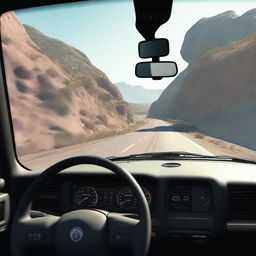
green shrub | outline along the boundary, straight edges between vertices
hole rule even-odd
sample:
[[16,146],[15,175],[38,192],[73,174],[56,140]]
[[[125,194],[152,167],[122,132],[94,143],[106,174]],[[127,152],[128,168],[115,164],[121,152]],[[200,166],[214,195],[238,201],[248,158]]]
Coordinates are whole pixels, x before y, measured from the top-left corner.
[[39,100],[44,101],[48,100],[51,96],[51,93],[47,92],[49,93],[40,93],[37,95],[36,96]]
[[60,127],[56,125],[54,125],[48,128],[53,131],[57,131],[60,132],[64,130]]
[[194,136],[196,137],[194,138],[202,139],[206,136],[200,133],[196,133]]
[[42,101],[56,101],[56,103],[61,102],[65,103],[65,100],[72,101],[72,91],[69,87],[65,87],[57,90],[53,92],[51,91],[42,92],[37,95],[37,98],[41,100]]
[[60,89],[59,88],[58,92],[60,96],[62,96],[69,101],[72,101],[72,89],[69,87],[65,87]]
[[49,109],[54,111],[57,114],[61,116],[65,116],[69,114],[70,110],[68,105],[65,101],[62,96],[56,93],[57,94],[50,94],[48,98],[44,99],[44,106]]
[[52,68],[48,68],[48,70],[47,68],[45,72],[50,76],[50,77],[55,78],[59,75],[58,74],[56,70]]
[[126,106],[124,105],[119,104],[116,106],[116,110],[120,115],[124,115],[126,111]]
[[113,98],[113,96],[112,95],[108,93],[103,93],[105,94],[100,94],[99,97],[103,102],[108,102],[112,100]]
[[34,61],[40,57],[40,55],[36,54],[30,54],[29,57],[32,61]]
[[31,72],[28,70],[23,66],[16,66],[13,70],[13,72],[17,78],[24,79],[30,79],[31,77]]
[[82,124],[83,122],[84,128],[86,128],[91,130],[95,130],[95,129],[94,125],[90,122],[84,119],[81,119]]
[[221,142],[216,140],[210,140],[208,141],[215,145],[217,145],[217,146],[221,144]]
[[53,147],[58,148],[60,148],[72,145],[81,143],[86,141],[86,139],[85,135],[81,134],[74,134],[70,132],[64,131],[59,133],[58,133],[54,135],[54,140],[55,146]]
[[12,43],[12,41],[8,36],[4,35],[2,35],[1,40],[3,44],[8,45]]
[[93,94],[97,94],[98,92],[97,85],[95,81],[91,76],[86,76],[86,75],[84,76],[79,78],[77,82],[77,84],[78,84],[83,87],[86,91]]
[[53,88],[53,86],[52,82],[47,75],[37,75],[37,79],[40,86],[42,90],[48,90]]
[[86,116],[87,115],[87,111],[83,110],[80,110],[79,112],[82,116]]
[[100,125],[102,125],[102,121],[101,121],[98,119],[96,119],[94,123],[95,126]]
[[21,81],[18,80],[15,82],[17,90],[22,93],[27,93],[28,91],[27,86]]
[[97,115],[97,119],[98,119],[105,125],[109,124],[108,123],[108,119],[106,115]]
[[66,78],[63,82],[64,85],[69,86],[71,81],[67,79]]

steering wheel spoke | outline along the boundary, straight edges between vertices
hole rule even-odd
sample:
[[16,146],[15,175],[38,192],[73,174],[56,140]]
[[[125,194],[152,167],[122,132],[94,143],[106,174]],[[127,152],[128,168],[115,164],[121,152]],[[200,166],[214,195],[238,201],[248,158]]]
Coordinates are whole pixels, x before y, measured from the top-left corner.
[[108,221],[109,241],[109,246],[113,249],[123,249],[130,250],[133,254],[134,256],[137,251],[138,248],[138,244],[141,240],[141,236],[143,235],[142,223],[138,219],[134,218],[131,216],[126,216],[125,214],[115,213],[109,213],[107,217],[108,217]]
[[56,227],[59,219],[59,217],[51,215],[48,215],[44,217],[32,218],[27,216],[19,220],[17,224],[16,231],[12,238],[15,245],[16,255],[25,255],[24,251],[25,252],[29,250],[38,249],[50,250],[54,248],[55,236]]

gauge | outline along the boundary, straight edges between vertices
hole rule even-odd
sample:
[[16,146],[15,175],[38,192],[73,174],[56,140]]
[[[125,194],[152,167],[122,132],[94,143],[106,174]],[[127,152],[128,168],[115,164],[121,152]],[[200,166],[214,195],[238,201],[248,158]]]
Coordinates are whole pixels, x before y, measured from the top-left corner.
[[208,195],[206,195],[202,194],[200,197],[200,202],[202,207],[205,208],[209,206],[210,204],[210,199]]
[[152,198],[151,194],[148,189],[147,189],[143,187],[142,188],[143,191],[149,206],[150,206],[152,202]]
[[[119,207],[126,209],[134,209],[137,205],[137,199],[133,190],[128,187],[124,187],[122,188],[121,188],[117,195],[117,203]],[[146,198],[148,205],[151,205],[152,199],[150,192],[146,188],[142,187],[142,189]]]
[[87,206],[92,207],[97,205],[98,201],[98,195],[95,189],[96,188],[94,188],[90,186],[82,186],[75,191],[74,200],[76,206]]
[[129,209],[134,209],[136,205],[137,200],[135,195],[133,191],[128,187],[122,187],[119,191],[117,195],[117,204],[120,208]]

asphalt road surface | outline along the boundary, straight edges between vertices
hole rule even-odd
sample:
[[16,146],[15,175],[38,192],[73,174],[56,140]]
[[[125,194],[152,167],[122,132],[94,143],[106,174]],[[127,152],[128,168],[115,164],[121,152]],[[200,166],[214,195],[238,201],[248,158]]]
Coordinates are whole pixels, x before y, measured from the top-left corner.
[[208,155],[212,155],[211,153],[193,141],[178,132],[175,132],[167,122],[155,119],[148,119],[148,124],[142,127],[136,131],[121,135],[104,139],[94,143],[91,143],[87,145],[66,150],[60,152],[52,153],[23,163],[27,166],[33,169],[40,168],[45,168],[59,161],[69,157],[83,155],[95,155],[104,157],[111,156],[120,156],[132,154],[152,152],[177,151],[184,151]]

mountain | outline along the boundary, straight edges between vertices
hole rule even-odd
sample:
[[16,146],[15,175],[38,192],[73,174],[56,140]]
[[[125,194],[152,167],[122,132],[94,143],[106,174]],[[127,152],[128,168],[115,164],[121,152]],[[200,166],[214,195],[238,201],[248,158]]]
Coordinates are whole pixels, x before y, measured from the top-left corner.
[[202,56],[208,51],[214,49],[218,47],[222,47],[231,43],[242,39],[246,36],[255,33],[256,29],[256,23],[255,19],[256,9],[253,9],[240,16],[233,11],[227,11],[218,15],[208,18],[203,18],[193,25],[186,34],[184,40],[181,50],[181,55],[186,62],[192,63]]
[[133,86],[128,84],[124,82],[120,82],[115,84],[119,89],[121,93],[123,96],[124,100],[130,103],[143,104],[150,104],[156,100],[158,99],[158,98],[161,94],[163,90],[159,89],[147,89],[141,86]]
[[13,12],[8,12],[1,17],[1,33],[3,45],[4,62],[13,121],[15,138],[18,155],[24,155],[84,142],[92,139],[123,132],[136,125],[137,121],[127,102],[125,102],[116,86],[111,83],[106,75],[92,64],[86,55],[74,48],[58,40],[50,38],[31,26],[22,26]]
[[256,8],[240,16],[230,11],[207,19],[205,18],[196,23],[187,33],[185,37],[181,52],[183,58],[189,62],[188,68],[179,75],[165,90],[157,101],[152,104],[149,113],[150,117],[166,119],[177,119],[185,121],[195,126],[201,131],[211,136],[216,137],[256,150],[255,132],[256,124],[255,114],[256,108],[256,78],[255,74],[256,64],[255,60],[256,54]]
[[92,77],[98,84],[101,87],[107,91],[115,97],[121,99],[121,96],[117,88],[111,83],[106,75],[101,71],[94,66],[92,64],[86,55],[80,51],[73,47],[66,44],[61,41],[49,37],[45,35],[38,30],[28,25],[24,25],[25,30],[29,36],[36,44],[42,51],[42,52],[64,69],[67,73],[71,74],[74,78],[80,78],[86,76]]

